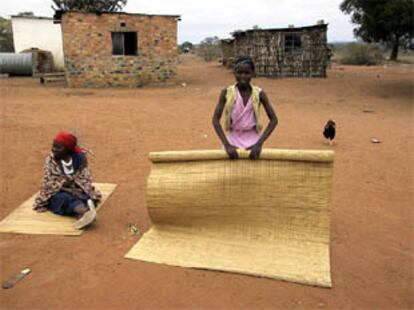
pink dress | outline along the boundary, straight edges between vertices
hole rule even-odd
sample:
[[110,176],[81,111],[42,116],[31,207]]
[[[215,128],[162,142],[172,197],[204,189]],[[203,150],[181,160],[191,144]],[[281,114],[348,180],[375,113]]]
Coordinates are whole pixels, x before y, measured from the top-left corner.
[[227,137],[230,144],[236,147],[245,149],[257,143],[261,136],[256,130],[256,117],[254,112],[252,100],[252,96],[251,95],[245,107],[244,105],[243,99],[238,89],[236,87],[236,100],[232,110],[231,117],[231,127],[230,132]]

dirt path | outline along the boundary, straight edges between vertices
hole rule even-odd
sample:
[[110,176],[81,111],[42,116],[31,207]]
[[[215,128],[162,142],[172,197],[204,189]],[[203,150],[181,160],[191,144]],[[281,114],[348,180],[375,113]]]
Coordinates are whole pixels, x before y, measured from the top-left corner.
[[[326,149],[321,133],[324,124],[331,116],[338,124],[332,207],[332,273],[334,286],[331,290],[235,274],[180,268],[128,260],[122,257],[139,238],[128,234],[127,225],[131,222],[145,232],[150,226],[145,203],[145,185],[150,166],[146,156],[148,152],[157,150],[208,149],[221,147],[211,127],[211,117],[221,88],[233,82],[231,73],[216,63],[207,64],[192,56],[185,56],[181,62],[177,86],[136,89],[69,89],[58,85],[42,87],[37,80],[20,78],[0,79],[1,132],[0,175],[1,186],[0,217],[4,217],[37,190],[41,181],[42,167],[53,137],[59,130],[66,128],[77,132],[83,143],[94,150],[96,157],[90,158],[96,181],[118,183],[118,188],[101,212],[97,225],[81,237],[36,236],[0,234],[1,281],[28,265],[33,273],[11,290],[0,290],[1,308],[114,308],[121,309],[144,308],[320,308],[413,308],[413,186],[414,182],[413,123],[413,68],[382,68],[334,67],[329,73],[329,79],[256,79],[254,83],[264,88],[276,108],[280,122],[276,132],[267,142],[266,147]],[[381,140],[381,144],[371,144],[372,137]]]

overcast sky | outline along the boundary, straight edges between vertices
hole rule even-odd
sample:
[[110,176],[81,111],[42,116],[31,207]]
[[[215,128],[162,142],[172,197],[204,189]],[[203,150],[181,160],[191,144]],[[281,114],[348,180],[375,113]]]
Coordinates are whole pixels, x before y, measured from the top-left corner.
[[[222,38],[230,37],[229,33],[237,29],[246,30],[257,24],[260,28],[283,28],[291,24],[298,26],[311,25],[322,19],[329,24],[328,29],[328,41],[350,41],[354,39],[349,15],[344,15],[339,9],[339,5],[342,0],[220,0],[199,1],[195,0],[129,0],[123,11],[134,13],[169,14],[181,15],[182,20],[178,23],[178,39],[179,43],[186,41],[197,43],[206,37],[215,36]],[[52,16],[51,0],[0,0],[0,15],[7,17],[22,11],[31,11],[40,16]]]

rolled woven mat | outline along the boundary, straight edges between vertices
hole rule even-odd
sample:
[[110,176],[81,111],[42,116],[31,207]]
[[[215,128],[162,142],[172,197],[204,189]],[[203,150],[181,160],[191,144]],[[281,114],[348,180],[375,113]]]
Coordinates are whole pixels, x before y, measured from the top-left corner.
[[226,153],[221,150],[183,151],[150,153],[149,158],[153,163],[147,186],[147,204],[149,213],[154,225],[125,256],[129,258],[170,265],[227,271],[284,280],[325,287],[331,287],[329,251],[330,233],[330,222],[329,199],[331,188],[334,152],[329,151],[263,149],[260,160],[248,160],[248,151],[239,151],[240,160],[229,160]]

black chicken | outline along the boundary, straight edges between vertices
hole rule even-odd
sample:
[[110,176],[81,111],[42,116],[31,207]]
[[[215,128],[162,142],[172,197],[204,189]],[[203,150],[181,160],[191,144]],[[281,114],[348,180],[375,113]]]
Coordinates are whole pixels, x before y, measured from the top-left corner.
[[324,136],[327,140],[330,146],[331,146],[335,137],[336,133],[336,125],[334,121],[329,119],[324,128],[323,134]]

